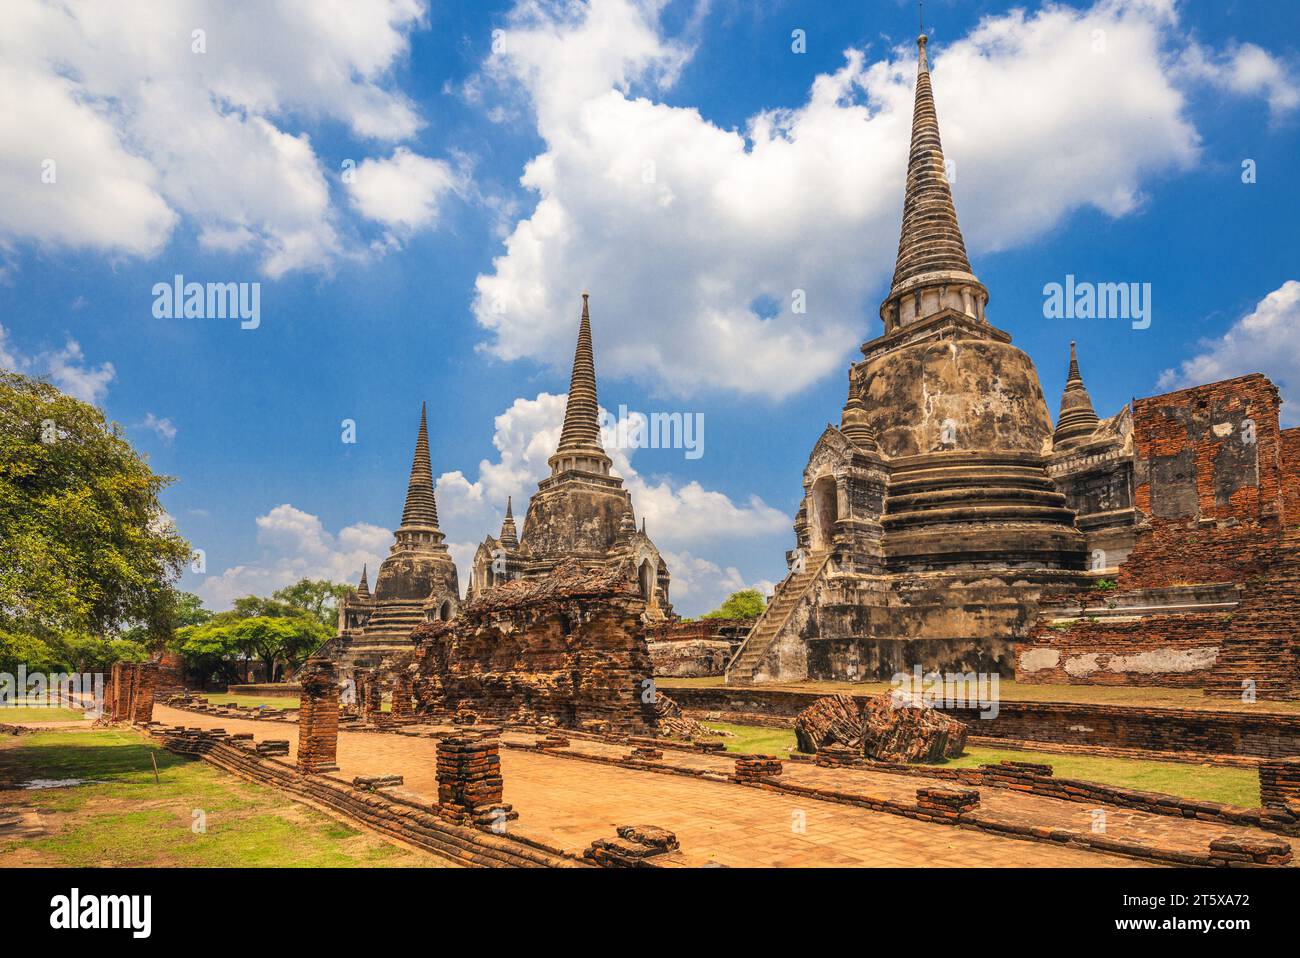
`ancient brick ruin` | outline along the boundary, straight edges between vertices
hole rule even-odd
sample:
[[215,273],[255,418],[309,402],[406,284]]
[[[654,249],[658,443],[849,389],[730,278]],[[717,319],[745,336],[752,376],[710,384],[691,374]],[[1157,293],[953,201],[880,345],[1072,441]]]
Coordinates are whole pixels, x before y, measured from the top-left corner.
[[298,717],[298,737],[297,764],[302,771],[316,773],[338,770],[336,762],[339,721],[339,690],[334,665],[324,660],[311,660],[300,673],[301,699]]
[[655,676],[672,677],[698,677],[724,674],[727,664],[735,654],[753,625],[752,620],[742,619],[703,618],[692,621],[669,620],[652,624],[647,635]]
[[471,824],[504,830],[507,822],[518,818],[518,813],[502,801],[503,781],[500,771],[499,744],[499,730],[484,730],[480,732],[449,736],[439,741],[437,751],[438,809],[440,817],[457,824]]
[[1300,692],[1300,668],[1293,645],[1294,623],[1300,608],[1300,529],[1287,523],[1287,490],[1295,490],[1300,461],[1284,455],[1298,430],[1280,431],[1278,390],[1263,376],[1257,374],[1135,401],[1133,419],[1136,538],[1131,551],[1106,585],[1045,596],[1038,624],[1017,651],[1016,679],[1027,682],[1199,687],[1212,695],[1287,699]]
[[936,672],[996,672],[1022,681],[1190,686],[1218,695],[1288,697],[1300,694],[1300,669],[1292,637],[1300,578],[1300,430],[1279,430],[1277,389],[1259,373],[1142,400],[1103,420],[1095,412],[1071,343],[1067,381],[1053,428],[1034,364],[985,316],[988,292],[971,271],[947,179],[922,36],[901,234],[893,285],[880,310],[885,334],[861,346],[864,359],[853,365],[839,426],[826,427],[803,472],[804,499],[795,520],[796,548],[787,554],[789,573],[726,671],[729,684],[824,679],[859,681],[888,679],[917,665]]
[[154,698],[159,679],[159,667],[157,663],[131,663],[118,661],[111,666],[109,678],[105,686],[104,718],[108,721],[146,724],[152,721]]
[[548,459],[552,474],[541,481],[529,504],[521,536],[516,532],[512,504],[509,500],[499,537],[488,536],[476,551],[468,594],[472,599],[515,579],[545,577],[563,563],[576,560],[589,569],[623,569],[644,598],[643,616],[649,623],[672,617],[669,595],[670,577],[667,566],[642,524],[638,529],[631,495],[623,486],[623,480],[610,472],[612,462],[602,446],[588,294],[584,293],[582,310],[563,427],[555,453]]
[[380,566],[372,595],[364,567],[358,587],[338,604],[338,635],[314,654],[336,660],[345,676],[360,668],[375,668],[386,657],[411,651],[410,631],[423,620],[452,618],[461,600],[457,572],[440,528],[432,475],[426,411],[423,405],[402,518],[388,556]]
[[642,620],[646,602],[625,567],[586,569],[578,562],[569,562],[545,577],[522,579],[500,585],[468,601],[453,621],[422,624],[412,635],[416,643],[415,711],[422,715],[452,715],[467,711],[484,720],[551,724],[565,727],[643,733],[654,729],[653,704],[644,698],[652,672]]

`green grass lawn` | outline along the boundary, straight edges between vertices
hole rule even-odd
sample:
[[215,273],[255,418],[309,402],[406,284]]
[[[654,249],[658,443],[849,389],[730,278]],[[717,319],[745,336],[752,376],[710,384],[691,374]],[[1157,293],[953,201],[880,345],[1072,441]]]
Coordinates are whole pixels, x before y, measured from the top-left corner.
[[[1258,773],[1251,769],[1062,754],[969,746],[960,758],[946,761],[936,768],[966,768],[1008,760],[1047,764],[1053,767],[1055,777],[1077,779],[1113,786],[1160,792],[1194,799],[1216,801],[1247,807],[1259,807]],[[793,730],[705,721],[707,727],[732,733],[732,737],[721,738],[729,752],[769,754],[784,757],[797,745]]]
[[[209,693],[200,693],[213,705],[225,705],[230,704],[255,707],[266,706],[276,709],[295,709],[300,707],[300,696],[274,696],[243,694]],[[391,702],[384,700],[380,710],[386,712],[391,711]]]
[[[1234,698],[1206,697],[1200,689],[1024,684],[1002,678],[999,682],[999,698],[1004,701],[1050,702],[1124,705],[1144,707],[1204,709],[1226,711],[1300,713],[1300,701],[1264,701],[1246,703]],[[889,682],[857,683],[819,680],[791,683],[781,683],[759,686],[757,690],[766,689],[831,694],[843,692],[861,695],[868,695],[891,690]],[[655,684],[671,697],[673,688],[707,688],[726,687],[722,676],[691,678],[656,677]]]
[[59,707],[42,707],[18,706],[16,707],[0,707],[0,724],[14,724],[85,720],[85,713],[74,709]]
[[291,709],[298,708],[300,704],[300,699],[299,695],[281,696],[246,694],[206,693],[198,693],[212,704],[217,705],[237,705],[247,707],[255,707],[268,706],[275,709]]
[[[390,866],[426,866],[442,864],[437,858],[387,843],[371,833],[350,828],[269,788],[241,781],[203,762],[175,756],[129,730],[46,731],[0,743],[0,787],[34,779],[82,779],[98,783],[42,790],[0,791],[0,813],[24,808],[37,810],[48,834],[25,838],[0,838],[0,867],[34,866],[331,867]],[[160,783],[155,783],[151,754],[158,765]]]
[[1120,787],[1159,792],[1194,799],[1221,802],[1247,807],[1258,807],[1260,803],[1258,773],[1253,769],[1061,754],[980,747],[970,747],[960,758],[946,761],[942,767],[953,768],[971,767],[1002,761],[1022,761],[1052,765],[1054,777],[1077,779]]

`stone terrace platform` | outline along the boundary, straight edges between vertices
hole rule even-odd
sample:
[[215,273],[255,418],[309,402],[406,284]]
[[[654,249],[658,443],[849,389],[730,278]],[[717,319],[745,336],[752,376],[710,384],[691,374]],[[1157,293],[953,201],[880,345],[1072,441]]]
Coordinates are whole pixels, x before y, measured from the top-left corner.
[[[929,822],[850,803],[911,805],[919,788],[952,789],[953,781],[921,775],[895,775],[856,768],[822,768],[806,763],[786,763],[779,790],[733,783],[734,756],[664,748],[661,757],[625,764],[632,747],[570,737],[569,747],[538,751],[539,735],[509,730],[503,733],[501,759],[506,801],[520,813],[510,832],[576,853],[630,820],[649,823],[674,831],[691,859],[741,867],[849,866],[978,867],[1121,867],[1152,863],[1061,843],[1061,833],[1088,834],[1094,819],[1089,805],[985,787],[978,813],[985,829],[1038,829],[1039,842],[1007,838],[986,831]],[[453,730],[448,726],[420,725],[382,731],[340,729],[337,760],[343,777],[401,774],[406,782],[393,794],[427,804],[436,800],[436,737]],[[1105,836],[1133,847],[1143,844],[1203,855],[1211,840],[1225,836],[1271,843],[1288,840],[1260,830],[1108,807]],[[256,740],[289,738],[291,754],[297,753],[296,725],[202,714],[157,705],[153,718],[161,723],[253,734]]]

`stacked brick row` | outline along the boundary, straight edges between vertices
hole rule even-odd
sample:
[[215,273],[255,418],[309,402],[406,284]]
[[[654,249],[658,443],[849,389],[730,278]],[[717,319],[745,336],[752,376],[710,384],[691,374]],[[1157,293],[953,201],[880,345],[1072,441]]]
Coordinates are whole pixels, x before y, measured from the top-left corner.
[[743,783],[752,783],[781,776],[783,769],[783,765],[781,760],[773,756],[763,755],[737,755],[733,780]]
[[1261,763],[1259,767],[1259,778],[1261,805],[1267,808],[1282,808],[1300,817],[1300,756]]
[[319,773],[337,770],[337,749],[339,718],[339,690],[333,665],[326,661],[314,660],[300,673],[301,695],[297,764],[300,770],[311,773]]
[[498,827],[505,821],[517,818],[518,814],[503,802],[503,779],[500,772],[499,739],[494,733],[476,735],[453,735],[440,740],[437,745],[436,770],[438,789],[439,814],[445,820],[459,824],[472,824],[487,827]]
[[1290,844],[1280,840],[1255,840],[1224,837],[1210,841],[1209,847],[1209,864],[1217,867],[1266,866],[1280,866],[1290,864],[1293,856]]
[[930,814],[949,819],[957,819],[962,813],[978,807],[981,795],[977,790],[933,788],[921,788],[916,791],[917,806]]

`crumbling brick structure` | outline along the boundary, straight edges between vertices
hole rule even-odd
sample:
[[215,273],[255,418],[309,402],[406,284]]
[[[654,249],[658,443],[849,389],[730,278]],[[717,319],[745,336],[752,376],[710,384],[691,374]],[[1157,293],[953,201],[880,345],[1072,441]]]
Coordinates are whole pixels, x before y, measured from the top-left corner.
[[412,680],[408,671],[403,668],[395,671],[392,678],[391,718],[394,723],[403,722],[412,718],[413,708]]
[[1145,517],[1132,553],[1119,572],[1119,584],[1126,588],[1164,587],[1182,583],[1241,581],[1267,571],[1282,528],[1282,443],[1279,427],[1279,396],[1277,388],[1262,374],[1250,375],[1135,401],[1133,427],[1135,451],[1135,505]]
[[501,830],[507,821],[519,818],[510,805],[503,803],[503,779],[500,772],[499,729],[486,729],[476,734],[463,734],[450,736],[439,741],[437,747],[437,769],[439,815],[446,820],[459,824],[472,824]]
[[302,693],[299,711],[299,729],[297,765],[303,772],[318,773],[338,770],[336,762],[339,718],[339,689],[333,664],[322,660],[310,660],[299,674]]
[[144,724],[152,721],[154,695],[160,675],[157,663],[132,663],[118,662],[113,664],[105,692],[105,717],[110,721],[123,721]]
[[1279,430],[1279,390],[1263,375],[1256,374],[1134,401],[1134,501],[1140,517],[1134,547],[1118,572],[1117,588],[1045,598],[1042,619],[1017,650],[1016,678],[1024,682],[1198,687],[1215,696],[1289,698],[1300,692],[1300,675],[1292,633],[1300,605],[1300,485],[1300,440],[1296,430]]
[[417,674],[414,690],[419,714],[449,714],[469,712],[489,721],[538,722],[573,728],[646,734],[655,728],[653,697],[646,694],[652,670],[641,617],[646,603],[627,570],[620,567],[585,569],[577,562],[564,563],[549,576],[505,583],[474,597],[455,620],[430,622],[415,630]]

